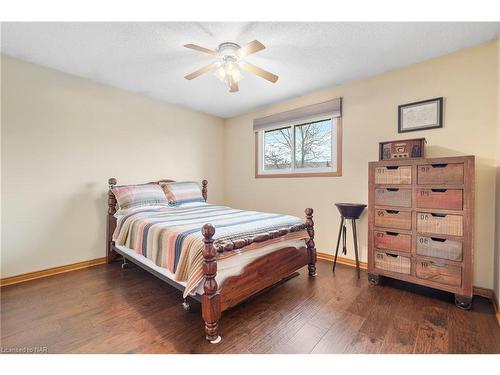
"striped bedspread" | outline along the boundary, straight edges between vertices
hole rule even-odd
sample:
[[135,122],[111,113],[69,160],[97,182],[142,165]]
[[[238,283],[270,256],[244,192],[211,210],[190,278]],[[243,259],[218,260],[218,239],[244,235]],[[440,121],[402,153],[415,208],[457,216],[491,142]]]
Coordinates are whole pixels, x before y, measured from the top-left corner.
[[[183,295],[188,295],[199,283],[203,277],[202,265],[203,261],[202,251],[204,245],[201,230],[202,226],[208,222],[215,226],[214,242],[230,239],[241,238],[302,223],[301,219],[292,216],[240,210],[202,203],[183,205],[175,207],[142,209],[119,218],[113,237],[116,245],[125,246],[148,258],[161,267],[166,268],[175,275],[175,280],[188,282]],[[225,252],[219,255],[219,259],[235,256],[244,251],[250,251],[280,241],[307,238],[307,232],[303,230],[272,240],[261,243],[254,243],[240,250]]]

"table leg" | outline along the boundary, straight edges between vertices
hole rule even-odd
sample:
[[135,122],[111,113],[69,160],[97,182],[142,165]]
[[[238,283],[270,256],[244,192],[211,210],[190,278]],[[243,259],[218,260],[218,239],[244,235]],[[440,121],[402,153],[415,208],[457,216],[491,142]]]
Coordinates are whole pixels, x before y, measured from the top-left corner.
[[344,218],[345,217],[341,216],[341,220],[340,227],[338,235],[338,239],[336,249],[334,261],[333,268],[333,272],[335,272],[335,270],[337,259],[340,242],[342,234],[342,230],[344,225]]
[[355,250],[356,266],[357,271],[358,279],[360,278],[360,270],[358,252],[357,234],[356,225],[356,220],[352,218],[351,223],[352,223],[353,235],[354,246]]

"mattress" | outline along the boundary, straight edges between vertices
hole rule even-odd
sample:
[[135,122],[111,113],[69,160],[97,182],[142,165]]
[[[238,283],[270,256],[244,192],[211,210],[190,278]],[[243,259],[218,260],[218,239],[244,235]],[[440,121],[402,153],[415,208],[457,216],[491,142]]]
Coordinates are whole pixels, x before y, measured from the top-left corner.
[[[186,282],[184,295],[197,291],[204,276],[202,267],[204,242],[201,230],[204,224],[211,223],[215,228],[214,242],[218,243],[243,238],[248,238],[262,233],[289,228],[302,223],[302,219],[288,215],[241,210],[199,202],[194,205],[182,205],[168,208],[148,207],[128,213],[117,218],[117,224],[113,237],[116,246],[124,247],[137,255],[149,260],[154,265],[169,272],[169,277],[177,282]],[[248,258],[248,262],[275,249],[286,247],[285,241],[299,241],[299,246],[305,246],[304,240],[308,238],[307,230],[303,229],[298,231],[291,231],[282,237],[272,239],[265,242],[255,242],[241,249],[220,253],[218,257],[219,270],[219,275],[224,275],[224,268],[235,268],[236,275],[242,270],[237,268],[240,261]]]
[[[285,247],[293,247],[298,248],[306,246],[304,240],[287,240],[280,242],[265,246],[261,248],[239,254],[236,256],[217,261],[217,272],[216,279],[219,289],[229,277],[241,275],[246,265],[263,256],[271,253]],[[174,274],[166,268],[161,267],[157,265],[151,260],[135,251],[124,246],[115,246],[121,251],[142,264],[143,264],[168,278],[174,282],[186,288],[187,282],[176,280]],[[203,287],[203,279],[199,283],[189,294],[204,294]]]

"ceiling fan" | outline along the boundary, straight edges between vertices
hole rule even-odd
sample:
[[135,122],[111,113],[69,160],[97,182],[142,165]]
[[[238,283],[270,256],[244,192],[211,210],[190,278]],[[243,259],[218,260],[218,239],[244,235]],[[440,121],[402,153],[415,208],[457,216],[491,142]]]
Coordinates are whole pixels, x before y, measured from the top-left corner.
[[240,68],[274,83],[278,80],[278,76],[247,62],[243,60],[247,56],[265,49],[265,45],[255,40],[242,47],[238,44],[233,42],[224,42],[220,44],[216,50],[213,50],[193,44],[186,44],[184,47],[208,54],[217,57],[217,61],[214,62],[185,76],[184,79],[191,80],[203,74],[211,71],[215,71],[215,76],[227,84],[230,93],[239,91],[238,83],[244,77],[241,73]]

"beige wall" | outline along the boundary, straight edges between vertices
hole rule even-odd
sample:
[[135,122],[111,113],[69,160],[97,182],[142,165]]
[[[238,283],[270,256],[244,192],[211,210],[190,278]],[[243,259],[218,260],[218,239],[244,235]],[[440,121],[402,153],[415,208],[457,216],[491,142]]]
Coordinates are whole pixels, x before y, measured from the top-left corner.
[[[497,41],[380,75],[339,86],[271,106],[260,111],[232,118],[226,121],[226,170],[225,199],[227,204],[237,207],[302,215],[305,207],[315,207],[317,247],[319,251],[331,254],[334,250],[339,221],[339,216],[333,202],[367,202],[367,162],[377,159],[378,141],[425,136],[428,142],[428,153],[430,157],[463,155],[470,154],[476,155],[476,192],[474,285],[493,288],[493,264],[495,233],[495,193],[497,154],[496,134],[497,108]],[[343,97],[343,177],[318,178],[254,179],[254,137],[252,131],[252,119],[340,96]],[[401,135],[397,134],[397,105],[405,103],[440,96],[444,96],[444,128]],[[362,260],[367,261],[367,214],[360,221],[360,236]],[[350,243],[348,256],[353,258],[352,247]]]
[[50,69],[2,56],[2,141],[2,231],[1,278],[105,256],[105,227],[107,178],[116,177],[123,183],[143,182],[164,177],[181,180],[209,180],[209,200],[222,204],[224,195],[223,157],[224,123],[221,119],[157,101],[72,76]]

